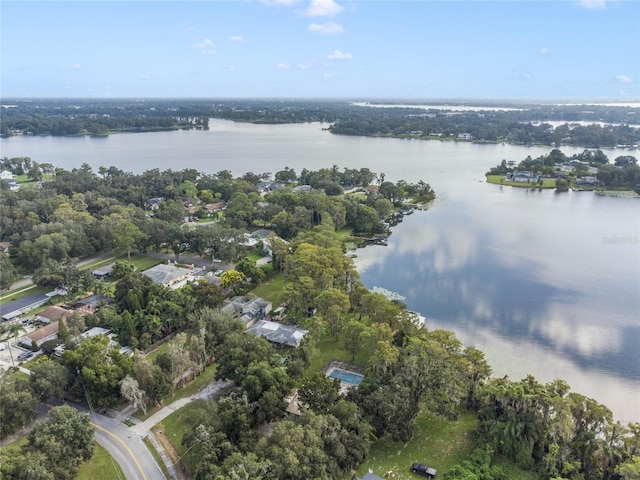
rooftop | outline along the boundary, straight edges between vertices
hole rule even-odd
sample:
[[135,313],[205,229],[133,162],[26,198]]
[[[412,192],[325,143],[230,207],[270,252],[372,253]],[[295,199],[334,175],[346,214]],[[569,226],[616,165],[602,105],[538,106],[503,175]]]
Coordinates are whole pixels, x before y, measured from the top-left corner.
[[300,329],[296,327],[264,320],[259,320],[252,326],[245,330],[257,336],[261,336],[274,343],[294,347],[298,347],[309,330]]

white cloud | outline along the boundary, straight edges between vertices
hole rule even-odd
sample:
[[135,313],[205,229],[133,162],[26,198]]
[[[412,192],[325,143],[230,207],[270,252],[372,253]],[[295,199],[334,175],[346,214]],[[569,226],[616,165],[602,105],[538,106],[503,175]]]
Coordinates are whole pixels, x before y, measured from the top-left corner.
[[324,73],[323,76],[323,78],[331,78],[332,76],[332,75],[328,73]]
[[544,47],[540,49],[539,53],[542,55],[547,55],[551,53],[549,49]]
[[350,53],[339,51],[341,50],[336,50],[331,54],[326,57],[331,60],[348,60],[352,59],[352,55]]
[[532,79],[532,75],[529,73],[522,73],[521,76],[522,79],[528,80]]
[[77,63],[73,65],[73,69],[75,70],[79,70],[81,67],[81,65]]
[[606,0],[581,0],[579,3],[580,6],[587,9],[596,10],[606,9]]
[[307,9],[303,10],[303,15],[313,17],[328,16],[332,16],[337,14],[343,11],[343,7],[337,4],[332,0],[311,0],[310,4]]
[[229,41],[234,42],[243,42],[244,40],[245,39],[241,36],[237,35],[233,35],[229,37]]
[[343,33],[344,29],[343,29],[342,25],[332,22],[321,24],[313,23],[308,26],[308,31],[314,33],[329,35]]
[[209,39],[205,39],[205,40],[201,42],[195,43],[193,45],[194,48],[207,48],[214,47],[214,43]]
[[626,75],[620,74],[622,75],[618,75],[615,77],[616,81],[617,81],[621,83],[632,83],[633,81],[631,78]]
[[279,68],[284,69],[288,69],[289,67],[289,65],[285,63],[280,63],[276,66]]
[[236,67],[232,65],[230,65],[229,67],[228,65],[227,71],[231,72],[235,72],[236,71]]
[[312,67],[312,64],[307,62],[300,62],[302,63],[298,63],[297,66],[298,69],[307,69]]

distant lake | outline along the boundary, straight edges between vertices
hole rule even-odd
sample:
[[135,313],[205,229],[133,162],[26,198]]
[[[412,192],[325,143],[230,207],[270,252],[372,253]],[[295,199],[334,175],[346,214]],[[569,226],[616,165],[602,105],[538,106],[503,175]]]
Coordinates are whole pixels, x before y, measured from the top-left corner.
[[[210,174],[228,168],[233,174],[275,172],[287,166],[297,171],[327,167],[369,168],[389,180],[426,181],[439,196],[430,210],[409,215],[393,231],[388,246],[373,246],[358,250],[355,261],[365,286],[380,286],[405,296],[407,307],[427,317],[427,328],[452,329],[465,344],[482,348],[496,375],[518,379],[531,372],[541,383],[562,377],[574,390],[594,398],[611,408],[616,418],[624,422],[640,420],[640,199],[602,197],[590,192],[558,193],[485,184],[484,173],[504,159],[516,161],[548,153],[550,148],[341,136],[322,131],[322,124],[257,125],[211,120],[209,131],[184,131],[112,135],[106,138],[14,137],[0,140],[0,156],[28,156],[38,162],[69,169],[88,163],[96,172],[99,166],[113,166],[136,173],[155,168],[178,170],[191,167]],[[636,152],[606,149],[609,160]],[[566,155],[581,152],[583,148],[561,148]]]

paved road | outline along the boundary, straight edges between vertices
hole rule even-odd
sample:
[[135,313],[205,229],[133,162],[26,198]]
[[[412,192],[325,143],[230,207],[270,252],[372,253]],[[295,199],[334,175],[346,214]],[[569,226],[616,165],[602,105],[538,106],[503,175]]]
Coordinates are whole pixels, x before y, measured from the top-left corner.
[[68,403],[81,412],[90,414],[92,423],[95,427],[95,440],[108,451],[121,468],[127,480],[166,480],[165,476],[143,441],[143,437],[130,430],[122,421],[102,415],[94,411],[90,411],[81,406]]
[[210,399],[217,393],[222,390],[227,388],[232,385],[232,381],[218,381],[208,385],[194,395],[190,397],[181,398],[162,408],[157,412],[152,415],[145,421],[130,427],[130,430],[141,436],[146,436],[151,428],[164,419],[176,411],[195,400],[200,399]]
[[[26,287],[30,288],[34,288],[31,277],[28,276],[16,281],[12,284],[9,290],[3,291],[3,295],[18,293],[16,290],[22,289]],[[101,260],[113,259],[115,261],[114,255],[112,251],[108,251],[97,255],[85,258],[78,262],[77,266],[81,267],[87,264],[95,262]]]

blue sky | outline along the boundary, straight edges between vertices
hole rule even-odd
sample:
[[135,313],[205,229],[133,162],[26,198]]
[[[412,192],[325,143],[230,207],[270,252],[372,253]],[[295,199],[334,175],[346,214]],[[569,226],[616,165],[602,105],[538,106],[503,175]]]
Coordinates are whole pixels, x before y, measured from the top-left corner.
[[637,101],[640,97],[640,1],[454,1],[342,0],[126,1],[0,1],[1,28],[1,97],[270,97],[541,100],[594,100]]

